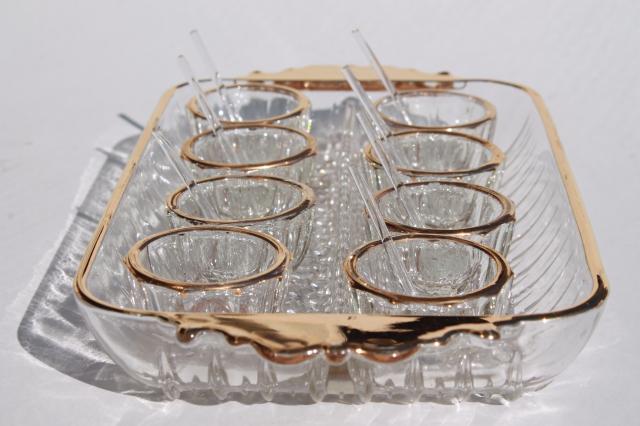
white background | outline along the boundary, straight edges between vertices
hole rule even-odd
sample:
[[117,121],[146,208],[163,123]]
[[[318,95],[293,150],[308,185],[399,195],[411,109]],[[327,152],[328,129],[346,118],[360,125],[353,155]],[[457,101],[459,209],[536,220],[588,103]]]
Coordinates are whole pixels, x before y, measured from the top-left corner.
[[[640,396],[640,362],[637,323],[640,222],[640,134],[640,3],[632,1],[528,1],[413,1],[219,1],[167,2],[155,1],[61,2],[4,0],[0,6],[0,124],[0,319],[0,423],[10,425],[47,424],[136,424],[179,423],[224,424],[232,419],[248,424],[320,424],[340,422],[347,424],[419,423],[440,424],[610,424],[639,423],[634,409]],[[288,406],[265,404],[246,406],[235,402],[205,408],[182,402],[153,403],[99,389],[66,376],[33,359],[17,343],[15,331],[38,282],[30,282],[36,263],[45,256],[64,230],[84,168],[93,155],[97,140],[117,123],[116,114],[122,111],[145,123],[161,93],[180,79],[174,57],[182,52],[193,55],[187,31],[199,27],[225,75],[233,76],[257,69],[272,71],[287,67],[321,63],[336,64],[365,62],[348,34],[354,26],[360,27],[384,63],[430,71],[448,70],[459,76],[500,78],[525,83],[540,91],[554,118],[589,212],[612,286],[608,307],[593,337],[574,363],[549,388],[504,407],[465,403],[460,407],[425,404],[402,406],[388,404]]]

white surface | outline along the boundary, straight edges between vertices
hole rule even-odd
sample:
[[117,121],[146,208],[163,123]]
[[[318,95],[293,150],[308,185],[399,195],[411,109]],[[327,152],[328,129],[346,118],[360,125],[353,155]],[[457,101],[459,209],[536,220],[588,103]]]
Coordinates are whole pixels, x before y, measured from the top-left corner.
[[[0,51],[3,57],[0,74],[5,85],[0,95],[0,138],[0,275],[3,279],[0,295],[0,423],[9,425],[54,424],[185,424],[224,424],[234,416],[245,424],[325,424],[339,422],[347,424],[419,423],[442,424],[621,424],[638,422],[632,411],[640,396],[640,346],[636,327],[638,247],[640,239],[640,142],[637,135],[640,106],[639,3],[633,1],[527,2],[412,2],[336,1],[312,3],[297,1],[231,2],[86,2],[4,1],[0,6]],[[163,90],[180,79],[174,56],[181,52],[193,55],[187,30],[199,27],[226,76],[257,69],[270,70],[315,63],[364,63],[348,31],[358,25],[385,63],[431,71],[450,70],[456,75],[499,78],[527,83],[542,94],[555,120],[590,215],[613,289],[607,309],[594,335],[576,361],[548,388],[505,407],[468,404],[457,407],[426,404],[407,406],[376,404],[353,406],[326,403],[308,406],[222,404],[218,406],[195,406],[183,402],[155,403],[106,391],[75,380],[38,362],[18,346],[16,329],[38,281],[30,281],[37,264],[62,233],[86,164],[92,156],[97,138],[116,123],[115,115],[121,111],[145,122]]]

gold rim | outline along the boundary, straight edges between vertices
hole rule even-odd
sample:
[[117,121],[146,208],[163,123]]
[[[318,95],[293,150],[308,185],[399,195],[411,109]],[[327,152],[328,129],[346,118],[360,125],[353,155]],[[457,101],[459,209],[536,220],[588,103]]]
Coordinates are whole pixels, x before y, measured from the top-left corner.
[[291,156],[269,162],[255,163],[225,163],[201,159],[193,153],[193,147],[199,140],[214,133],[210,130],[199,134],[187,140],[181,147],[181,153],[183,157],[202,168],[218,168],[242,170],[262,170],[291,165],[310,157],[316,155],[316,145],[315,138],[309,134],[296,129],[278,125],[268,124],[248,125],[243,124],[223,127],[222,132],[244,129],[252,130],[259,129],[276,129],[295,134],[304,138],[306,143],[306,147],[298,153]]
[[441,126],[421,126],[408,124],[396,120],[381,111],[381,105],[388,102],[393,101],[393,97],[387,96],[376,101],[375,104],[376,109],[385,121],[395,126],[409,128],[424,130],[438,130],[451,129],[474,128],[491,120],[495,120],[496,114],[495,106],[486,100],[476,96],[448,90],[428,89],[416,90],[402,91],[398,92],[398,97],[419,97],[425,95],[448,95],[458,97],[466,98],[471,100],[483,107],[484,113],[481,118],[460,124]]
[[[452,235],[485,234],[506,223],[515,221],[515,205],[510,199],[496,191],[482,186],[464,182],[452,181],[422,181],[400,184],[405,187],[424,186],[433,185],[454,186],[464,188],[482,193],[498,201],[501,207],[501,211],[497,218],[483,224],[471,227],[451,229],[440,229],[416,227],[401,223],[384,217],[385,222],[392,231],[427,234]],[[390,193],[396,191],[391,187],[377,192],[374,197],[378,205],[382,198]]]
[[[265,222],[280,219],[289,219],[297,216],[305,210],[313,206],[315,202],[315,195],[312,189],[307,185],[288,179],[274,176],[260,175],[224,175],[226,176],[211,177],[198,180],[190,183],[189,187],[183,186],[171,194],[166,200],[167,208],[178,216],[189,221],[193,224],[232,225],[239,226]],[[187,189],[203,183],[215,182],[225,180],[237,180],[270,181],[279,182],[293,188],[302,195],[301,199],[296,205],[277,214],[248,219],[239,219],[229,220],[213,219],[191,215],[178,207],[180,199]]]
[[[196,337],[198,333],[215,331],[224,334],[231,344],[248,343],[261,354],[283,355],[273,361],[284,364],[291,363],[284,358],[296,354],[306,354],[306,360],[322,352],[332,362],[342,362],[350,351],[363,352],[369,338],[377,338],[380,334],[393,336],[395,342],[383,344],[375,340],[365,352],[380,351],[389,355],[384,359],[375,359],[380,362],[395,362],[399,351],[427,343],[446,343],[449,337],[459,333],[470,333],[483,338],[499,338],[499,327],[533,321],[537,322],[570,317],[587,313],[604,305],[609,293],[609,285],[587,213],[552,119],[540,95],[532,89],[524,85],[492,79],[461,79],[446,75],[437,76],[416,71],[405,71],[400,79],[408,85],[490,83],[513,88],[527,95],[535,107],[542,122],[577,225],[592,283],[591,291],[582,299],[569,307],[553,311],[511,315],[471,317],[447,316],[404,316],[312,313],[286,314],[211,314],[144,310],[119,306],[100,299],[90,289],[87,281],[109,227],[111,220],[119,206],[126,188],[151,138],[151,134],[177,90],[187,84],[174,86],[164,93],[151,116],[123,171],[91,240],[79,265],[73,286],[76,298],[88,307],[115,314],[136,317],[154,318],[177,326],[178,340],[188,341]],[[287,71],[286,84],[321,90],[350,90],[341,75],[340,67],[309,67]],[[243,78],[247,80],[261,80],[265,74],[257,73]],[[334,77],[324,77],[328,69],[333,71]],[[268,79],[277,79],[278,73]]]
[[[223,291],[231,289],[238,289],[263,282],[270,279],[282,277],[286,269],[290,256],[283,244],[276,239],[265,233],[240,227],[203,225],[190,227],[172,229],[154,234],[139,241],[130,249],[125,259],[125,264],[135,277],[151,284],[157,285],[179,291]],[[164,237],[202,231],[215,231],[227,233],[239,233],[253,236],[266,242],[276,250],[276,255],[270,266],[262,272],[240,278],[219,283],[179,281],[157,275],[144,266],[140,258],[142,251],[151,243]]]
[[488,255],[494,262],[496,266],[496,273],[489,283],[476,291],[454,296],[432,297],[421,297],[392,292],[378,287],[365,279],[358,273],[357,266],[358,261],[370,250],[381,245],[382,241],[372,241],[364,244],[354,250],[344,262],[343,267],[351,287],[355,289],[364,291],[385,299],[393,304],[404,303],[450,305],[463,302],[475,297],[496,295],[511,278],[513,274],[508,264],[502,256],[490,248],[476,242],[448,235],[443,235],[412,233],[397,235],[390,238],[394,241],[398,241],[410,239],[439,240],[447,240],[476,248]]
[[[484,163],[477,167],[450,171],[428,171],[426,170],[398,167],[398,171],[402,174],[415,177],[430,176],[457,177],[464,175],[475,174],[487,171],[495,170],[504,160],[504,154],[500,148],[486,140],[475,136],[453,131],[437,130],[408,130],[391,134],[386,140],[390,143],[394,143],[394,139],[417,134],[438,134],[459,137],[464,139],[472,143],[480,144],[491,153],[490,158]],[[364,149],[364,154],[366,159],[374,168],[379,169],[383,167],[374,152],[370,143],[367,143]]]
[[[253,120],[231,121],[221,120],[221,124],[225,126],[238,124],[251,125],[268,124],[293,117],[301,114],[310,108],[310,102],[307,97],[297,90],[285,86],[273,84],[246,83],[242,84],[225,85],[223,89],[244,88],[250,91],[271,92],[283,94],[296,100],[297,105],[294,109],[286,113],[257,120]],[[197,104],[196,98],[192,97],[187,104],[187,108],[192,114],[201,119],[207,119],[201,111]],[[205,92],[205,96],[217,92],[217,89],[212,89]]]

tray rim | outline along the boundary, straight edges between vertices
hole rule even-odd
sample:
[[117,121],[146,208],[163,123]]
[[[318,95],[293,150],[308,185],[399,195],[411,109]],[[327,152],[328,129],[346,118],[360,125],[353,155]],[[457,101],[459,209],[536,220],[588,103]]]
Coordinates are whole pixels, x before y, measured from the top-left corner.
[[[431,74],[411,69],[385,67],[399,87],[429,87],[433,84],[450,89],[455,83],[480,82],[506,85],[525,92],[532,100],[541,119],[573,213],[582,243],[587,264],[593,283],[590,294],[579,303],[558,311],[504,316],[490,315],[478,317],[401,316],[359,314],[309,313],[287,314],[215,314],[153,311],[119,307],[100,300],[89,291],[86,279],[110,223],[155,127],[177,89],[184,87],[186,83],[173,86],[162,95],[129,158],[80,263],[73,285],[75,295],[78,300],[96,308],[109,312],[140,317],[151,317],[176,325],[178,340],[187,343],[203,331],[216,331],[224,334],[232,345],[249,343],[264,357],[274,362],[286,364],[298,363],[324,352],[330,362],[342,362],[350,349],[376,362],[396,362],[416,352],[420,344],[437,342],[444,343],[454,334],[464,332],[491,339],[499,338],[498,327],[528,321],[542,321],[581,314],[604,304],[610,290],[593,231],[575,180],[551,116],[539,94],[527,85],[494,79],[453,77],[447,73]],[[348,86],[341,76],[337,65],[294,68],[271,74],[256,71],[246,76],[236,77],[235,81],[270,81],[305,90],[345,90]],[[365,67],[355,67],[355,72],[369,90],[382,90],[371,70]],[[277,337],[268,337],[254,333],[252,322],[280,331]],[[386,335],[393,334],[393,339],[380,339],[381,332]],[[357,338],[344,330],[356,330]]]

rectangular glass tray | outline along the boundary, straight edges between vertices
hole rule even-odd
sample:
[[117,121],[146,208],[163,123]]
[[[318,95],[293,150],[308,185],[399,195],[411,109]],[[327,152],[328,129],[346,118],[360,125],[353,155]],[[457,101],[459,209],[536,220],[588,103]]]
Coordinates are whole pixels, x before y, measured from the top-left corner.
[[[349,251],[364,241],[364,232],[343,218],[363,211],[347,190],[344,158],[352,156],[361,144],[353,134],[353,101],[337,66],[311,66],[271,74],[255,72],[236,81],[269,81],[303,90],[312,102],[312,132],[319,144],[311,184],[317,196],[313,236],[308,255],[291,277],[291,291],[285,299],[286,312],[266,314],[224,314],[157,312],[143,309],[133,290],[122,259],[136,240],[167,228],[165,199],[181,182],[150,135],[157,126],[181,142],[194,134],[186,106],[191,94],[185,84],[169,89],[162,97],[135,148],[80,265],[74,285],[75,296],[92,331],[115,362],[137,380],[162,389],[170,399],[189,393],[214,400],[253,398],[275,399],[367,401],[384,400],[399,402],[428,401],[449,402],[467,400],[501,402],[544,387],[576,357],[589,338],[605,304],[608,287],[592,231],[551,118],[538,94],[525,86],[495,80],[456,78],[445,74],[433,75],[412,70],[388,68],[400,90],[436,86],[484,97],[497,107],[497,123],[494,141],[507,155],[499,190],[517,204],[514,238],[508,259],[514,271],[512,312],[502,316],[405,316],[363,315],[353,311],[340,265]],[[355,69],[369,91],[382,89],[368,69]]]

